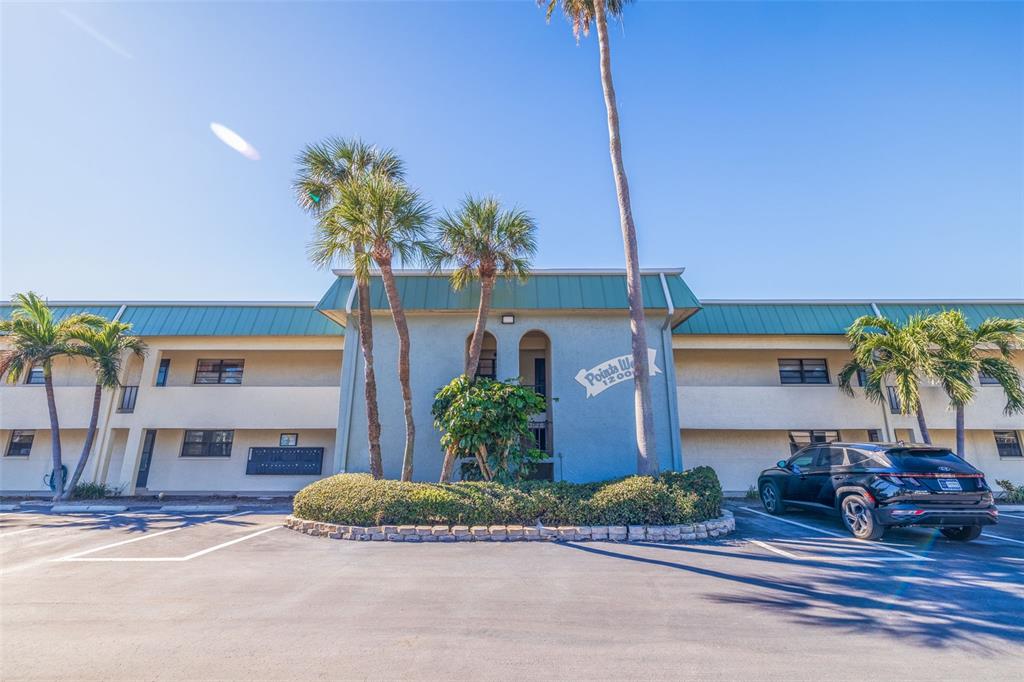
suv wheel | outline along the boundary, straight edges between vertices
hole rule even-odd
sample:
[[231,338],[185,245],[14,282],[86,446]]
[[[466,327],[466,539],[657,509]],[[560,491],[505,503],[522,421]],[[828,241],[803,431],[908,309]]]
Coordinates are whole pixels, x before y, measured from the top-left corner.
[[951,540],[964,542],[973,540],[979,537],[982,532],[982,526],[962,526],[960,527],[945,527],[940,529],[940,532],[947,538]]
[[763,506],[768,513],[774,515],[782,515],[785,511],[785,506],[777,484],[773,482],[768,482],[762,485],[760,493],[761,501]]
[[843,498],[841,507],[844,524],[857,539],[876,540],[881,538],[884,533],[885,529],[878,521],[873,508],[864,497],[858,494],[852,494]]

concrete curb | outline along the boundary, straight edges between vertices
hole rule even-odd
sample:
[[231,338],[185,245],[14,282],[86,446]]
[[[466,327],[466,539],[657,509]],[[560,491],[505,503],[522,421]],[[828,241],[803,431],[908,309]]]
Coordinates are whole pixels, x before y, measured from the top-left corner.
[[68,513],[91,512],[123,512],[127,510],[127,506],[107,505],[82,505],[56,504],[51,507],[50,511],[54,513]]
[[20,506],[17,504],[0,504],[0,512],[5,512],[16,511],[20,509]]
[[237,507],[234,505],[166,505],[159,508],[159,512],[170,513],[227,513],[236,511]]
[[290,515],[283,523],[286,527],[308,535],[327,538],[364,541],[416,542],[515,541],[547,541],[566,542],[593,541],[682,543],[725,535],[735,531],[735,519],[731,511],[723,510],[719,518],[699,523],[662,526],[528,526],[513,525],[473,526],[388,525],[367,527],[333,524],[306,520]]

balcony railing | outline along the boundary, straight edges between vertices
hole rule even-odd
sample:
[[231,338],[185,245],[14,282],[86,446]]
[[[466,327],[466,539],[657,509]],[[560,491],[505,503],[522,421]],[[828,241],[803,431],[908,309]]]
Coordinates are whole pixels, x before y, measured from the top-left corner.
[[130,413],[134,412],[138,390],[138,385],[125,385],[122,388],[119,404],[118,402],[117,412],[122,413]]

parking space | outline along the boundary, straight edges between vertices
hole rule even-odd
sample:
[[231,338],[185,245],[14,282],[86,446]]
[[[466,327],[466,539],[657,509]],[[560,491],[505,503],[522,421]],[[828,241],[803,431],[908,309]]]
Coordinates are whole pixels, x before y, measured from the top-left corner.
[[881,541],[863,541],[852,537],[838,517],[814,512],[788,511],[784,516],[771,516],[756,504],[731,504],[733,511],[743,520],[744,538],[755,547],[795,561],[814,562],[846,562],[870,565],[898,562],[927,562],[949,560],[961,560],[983,562],[995,560],[1014,562],[1024,561],[1024,514],[1001,514],[1000,523],[987,528],[979,539],[966,543],[949,540],[936,530],[927,528],[889,528]]
[[[278,529],[285,513],[185,516],[142,513],[61,516],[19,513],[0,516],[0,677],[7,679],[509,679],[653,678],[714,679],[847,679],[835,662],[878,651],[899,662],[905,679],[962,679],[964,670],[987,680],[1015,679],[1024,650],[1024,520],[1007,516],[977,542],[955,543],[928,529],[893,530],[879,543],[849,539],[838,519],[804,512],[768,517],[753,503],[729,503],[737,518],[736,534],[695,544],[533,543],[406,544],[332,541]],[[38,656],[52,642],[59,642],[60,657]]]
[[283,515],[242,512],[228,515],[200,514],[181,515],[152,512],[133,512],[110,514],[44,514],[19,512],[0,515],[0,575],[8,575],[55,562],[175,562],[188,561],[245,541],[279,528]]

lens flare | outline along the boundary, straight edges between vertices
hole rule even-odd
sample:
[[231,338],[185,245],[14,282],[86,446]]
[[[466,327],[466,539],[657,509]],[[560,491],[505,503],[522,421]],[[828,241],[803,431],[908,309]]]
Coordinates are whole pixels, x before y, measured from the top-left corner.
[[217,122],[210,122],[210,128],[214,135],[225,144],[247,158],[251,160],[255,161],[260,159],[260,154],[254,147],[238,134],[229,128]]

